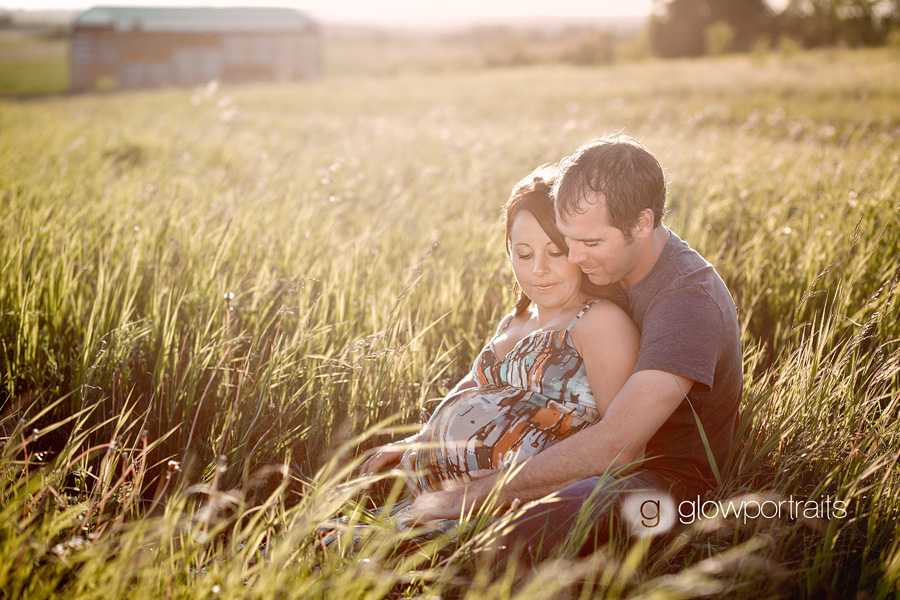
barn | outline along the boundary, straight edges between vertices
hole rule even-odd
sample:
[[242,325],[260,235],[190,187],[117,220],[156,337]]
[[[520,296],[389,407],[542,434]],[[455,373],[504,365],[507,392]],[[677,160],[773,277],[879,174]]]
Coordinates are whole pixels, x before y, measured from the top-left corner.
[[257,81],[285,81],[318,78],[322,71],[322,45],[320,27],[299,11],[286,8],[166,8],[101,6],[88,9],[73,22],[71,34],[71,79],[73,92],[100,89],[127,89],[169,86],[191,86],[215,80],[234,83]]

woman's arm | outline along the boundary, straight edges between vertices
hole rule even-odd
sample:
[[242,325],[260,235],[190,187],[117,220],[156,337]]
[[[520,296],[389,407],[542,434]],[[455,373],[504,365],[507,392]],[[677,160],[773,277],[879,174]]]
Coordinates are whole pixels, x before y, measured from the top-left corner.
[[384,445],[378,448],[373,455],[364,462],[360,469],[360,476],[364,476],[373,475],[381,471],[395,467],[400,461],[404,453],[410,445],[418,443],[421,439],[422,432],[421,431],[411,436],[399,441]]
[[570,331],[572,341],[583,360],[588,380],[596,402],[599,413],[602,417],[613,400],[630,376],[637,360],[640,338],[637,328],[625,312],[613,303],[607,302],[598,302],[585,313]]
[[[360,469],[360,476],[373,475],[381,471],[395,467],[399,464],[404,453],[410,446],[421,442],[424,429],[402,440],[381,446],[375,453],[364,462]],[[445,397],[449,397],[462,390],[476,386],[477,384],[470,373],[458,383]]]
[[[380,471],[394,467],[399,464],[404,453],[409,446],[420,442],[424,431],[420,432],[403,440],[382,446],[368,459],[363,464],[360,471],[360,476],[372,475]],[[445,396],[444,401],[463,390],[478,386],[471,370],[462,380],[458,382],[450,392]],[[514,314],[507,314],[499,323],[495,337],[503,333],[514,318]]]

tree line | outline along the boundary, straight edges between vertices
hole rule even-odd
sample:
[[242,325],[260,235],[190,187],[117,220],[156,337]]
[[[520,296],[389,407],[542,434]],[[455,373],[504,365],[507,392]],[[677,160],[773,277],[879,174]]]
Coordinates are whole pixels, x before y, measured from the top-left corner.
[[831,45],[864,46],[877,46],[900,41],[900,0],[791,0],[778,11],[763,0],[655,0],[649,28],[650,43],[654,54],[664,57],[696,56],[733,51],[746,51],[756,48],[788,43],[808,48]]

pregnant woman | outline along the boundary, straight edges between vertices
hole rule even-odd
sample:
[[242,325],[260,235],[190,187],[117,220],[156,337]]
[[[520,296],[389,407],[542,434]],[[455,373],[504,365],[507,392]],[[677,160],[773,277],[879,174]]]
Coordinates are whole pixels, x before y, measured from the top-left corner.
[[495,335],[476,358],[472,371],[444,398],[422,430],[411,438],[381,448],[363,464],[361,475],[367,475],[401,463],[406,470],[414,472],[420,492],[441,490],[448,483],[465,483],[474,471],[499,468],[533,455],[601,419],[610,402],[628,378],[636,362],[639,340],[638,330],[617,303],[618,288],[600,288],[590,283],[578,266],[568,263],[565,239],[556,227],[551,193],[557,170],[552,167],[541,167],[516,185],[504,208],[506,243],[517,285],[516,309],[501,321]]

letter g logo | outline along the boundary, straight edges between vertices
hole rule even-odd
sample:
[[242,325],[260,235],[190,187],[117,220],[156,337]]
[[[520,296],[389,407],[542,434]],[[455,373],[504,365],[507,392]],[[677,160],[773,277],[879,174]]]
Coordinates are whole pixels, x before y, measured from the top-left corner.
[[652,490],[646,491],[636,491],[627,493],[622,503],[621,513],[630,530],[632,536],[641,537],[656,536],[667,532],[673,527],[677,520],[677,514],[674,500],[663,492]]

